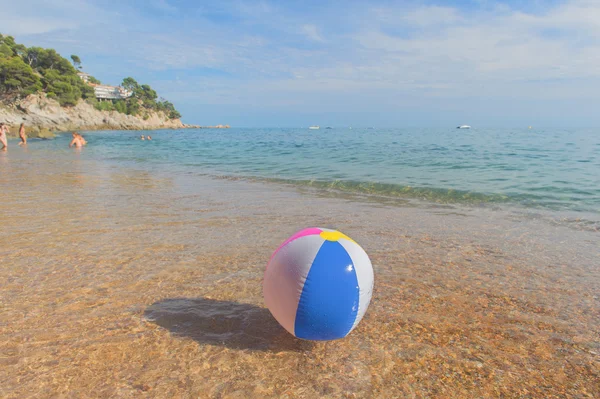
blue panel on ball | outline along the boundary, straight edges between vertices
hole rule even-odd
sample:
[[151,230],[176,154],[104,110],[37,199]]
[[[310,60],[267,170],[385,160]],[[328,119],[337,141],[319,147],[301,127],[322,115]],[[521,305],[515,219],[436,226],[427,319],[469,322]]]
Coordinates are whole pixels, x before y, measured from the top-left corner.
[[306,279],[299,302],[295,322],[295,337],[310,340],[331,340],[341,338],[348,334],[356,318],[359,304],[359,288],[354,265],[352,260],[347,252],[339,242],[325,241],[316,256]]

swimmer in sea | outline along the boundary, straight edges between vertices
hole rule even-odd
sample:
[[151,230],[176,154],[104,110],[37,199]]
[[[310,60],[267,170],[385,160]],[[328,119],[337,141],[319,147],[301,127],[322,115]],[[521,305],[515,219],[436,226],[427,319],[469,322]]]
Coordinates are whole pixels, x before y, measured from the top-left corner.
[[151,136],[148,135],[147,138],[147,140],[152,140]]
[[141,140],[145,140],[145,139],[144,135],[141,135],[140,139],[141,137]]
[[73,139],[69,145],[69,147],[75,146],[77,148],[81,148],[85,145],[87,144],[86,140],[79,134],[75,132],[72,132]]
[[25,132],[24,123],[21,123],[19,130],[19,136],[21,139],[21,143],[20,141],[19,145],[27,145],[27,137]]
[[6,134],[7,128],[4,124],[0,124],[0,143],[2,144],[2,148],[1,149],[6,151],[8,147],[7,139]]

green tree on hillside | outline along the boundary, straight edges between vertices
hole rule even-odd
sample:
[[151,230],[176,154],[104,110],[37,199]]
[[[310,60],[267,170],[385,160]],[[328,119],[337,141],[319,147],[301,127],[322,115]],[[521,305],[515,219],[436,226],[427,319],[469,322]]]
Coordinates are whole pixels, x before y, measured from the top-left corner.
[[[72,64],[53,49],[46,49],[39,47],[29,47],[16,43],[13,37],[0,34],[0,94],[5,99],[31,94],[41,91],[45,92],[48,97],[54,98],[63,106],[73,106],[81,99],[85,99],[99,109],[108,110],[114,110],[132,115],[147,114],[148,111],[162,111],[170,118],[177,118],[181,116],[175,109],[173,104],[163,99],[157,100],[159,94],[147,84],[140,85],[135,79],[128,77],[123,80],[122,86],[134,94],[126,99],[107,101],[97,101],[93,87],[79,78],[76,71],[81,68],[81,58],[75,54],[71,55]],[[90,77],[88,82],[101,84],[96,78]]]
[[139,99],[138,101],[135,97],[131,97],[126,100],[125,99],[126,105],[126,113],[129,115],[136,115],[139,113],[141,106],[140,108]]
[[121,86],[127,90],[132,92],[136,92],[136,90],[139,90],[139,85],[136,80],[130,77],[128,77],[123,79]]
[[156,109],[156,100],[158,97],[157,93],[147,84],[140,85],[139,91],[134,92],[134,97],[135,96],[142,101],[144,106],[149,109]]
[[127,114],[135,115],[139,113],[142,108],[151,111],[162,111],[171,119],[180,118],[181,114],[176,110],[172,103],[164,100],[157,101],[158,95],[156,91],[146,84],[140,85],[133,77],[128,77],[123,80],[121,86],[127,90],[131,91],[133,95],[125,101],[127,108]]
[[81,69],[81,59],[76,55],[71,55],[71,57],[73,64],[77,69]]
[[32,67],[37,64],[37,60],[40,53],[41,52],[45,50],[39,47],[31,47],[26,50],[25,56],[23,57],[24,61],[26,61],[28,65]]
[[48,93],[50,97],[56,97],[56,98],[62,106],[71,106],[76,105],[78,100],[82,98],[94,97],[94,92],[93,88],[86,84],[76,75],[67,75],[61,74],[56,70],[47,70],[42,80],[44,86],[44,90]]
[[[62,57],[54,49],[44,49],[40,47],[34,47],[28,48],[15,42],[13,37],[0,35],[0,92],[11,95],[25,96],[41,90],[46,92],[49,97],[57,99],[62,106],[75,105],[80,98],[94,97],[93,88],[83,82],[77,75],[77,71],[68,60]],[[80,61],[76,55],[73,61]]]
[[20,58],[14,57],[7,58],[5,57],[0,57],[0,92],[7,94],[16,93],[24,95],[32,94],[42,89],[42,85],[39,78],[28,65],[23,62]]
[[68,60],[62,57],[53,49],[39,49],[42,51],[39,51],[36,59],[33,65],[31,65],[34,70],[37,70],[43,73],[48,70],[55,70],[61,74],[68,75],[76,75],[77,71],[75,69]]
[[157,102],[157,110],[163,112],[168,115],[169,119],[174,119],[181,118],[181,114],[177,111],[172,103],[163,99],[160,100],[162,101]]
[[0,52],[3,56],[7,57],[14,56],[21,56],[26,49],[25,45],[17,44],[12,36],[5,36],[0,33]]
[[13,51],[6,43],[2,43],[1,45],[0,43],[0,57],[7,58],[12,56],[13,55]]

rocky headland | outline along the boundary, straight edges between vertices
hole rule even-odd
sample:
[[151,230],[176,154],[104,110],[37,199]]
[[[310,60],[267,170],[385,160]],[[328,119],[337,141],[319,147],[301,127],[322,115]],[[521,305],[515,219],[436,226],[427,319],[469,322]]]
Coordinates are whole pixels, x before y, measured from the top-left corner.
[[79,100],[74,107],[62,107],[56,100],[48,98],[42,93],[26,96],[28,97],[9,105],[4,104],[0,105],[0,122],[8,124],[11,136],[16,136],[20,124],[24,123],[26,127],[28,136],[33,137],[52,138],[54,132],[77,130],[142,130],[165,129],[200,128],[200,126],[183,124],[180,119],[169,119],[165,113],[159,111],[149,112],[142,116],[127,115],[116,111],[101,111],[83,100]]

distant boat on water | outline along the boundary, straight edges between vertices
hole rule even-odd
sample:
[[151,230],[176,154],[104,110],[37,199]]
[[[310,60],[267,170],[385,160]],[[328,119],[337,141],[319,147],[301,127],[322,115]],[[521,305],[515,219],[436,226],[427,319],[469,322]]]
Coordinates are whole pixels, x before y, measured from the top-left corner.
[[312,126],[309,126],[309,129],[312,130],[316,130],[320,129],[320,126],[316,125]]
[[461,125],[456,127],[459,129],[469,129],[472,127],[468,125]]

